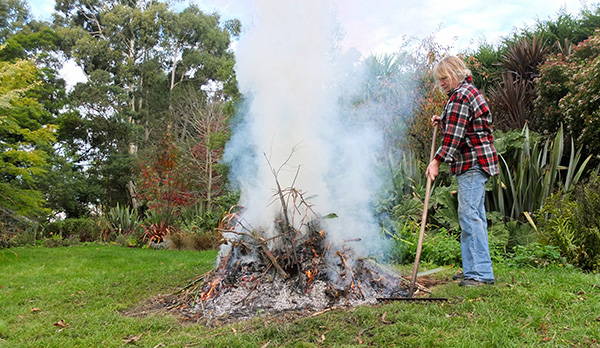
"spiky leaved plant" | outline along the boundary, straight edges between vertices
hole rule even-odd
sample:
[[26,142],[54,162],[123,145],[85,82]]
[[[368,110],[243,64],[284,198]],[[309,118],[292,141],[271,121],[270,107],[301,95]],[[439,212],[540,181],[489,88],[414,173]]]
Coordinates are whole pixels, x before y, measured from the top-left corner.
[[495,116],[495,122],[498,128],[503,130],[522,129],[526,123],[529,127],[535,130],[536,124],[533,109],[533,102],[535,98],[534,81],[538,75],[538,68],[544,61],[548,51],[542,36],[530,38],[522,38],[509,45],[501,60],[500,64],[505,70],[500,81],[490,91],[489,100],[492,107],[492,112]]
[[513,137],[517,134],[513,132],[506,134],[507,139],[499,139],[498,146],[500,174],[491,178],[492,193],[488,202],[490,209],[499,211],[505,216],[512,219],[524,221],[525,213],[532,213],[541,208],[547,198],[561,186],[568,193],[580,179],[591,157],[581,158],[581,149],[576,150],[572,140],[569,158],[564,158],[564,140],[562,126],[554,139],[540,140],[535,140],[532,134],[526,126],[518,138]]

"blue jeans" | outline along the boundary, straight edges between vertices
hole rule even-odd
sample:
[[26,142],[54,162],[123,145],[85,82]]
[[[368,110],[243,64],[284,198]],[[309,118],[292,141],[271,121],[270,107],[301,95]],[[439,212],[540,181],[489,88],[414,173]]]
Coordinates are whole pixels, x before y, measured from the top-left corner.
[[461,229],[461,245],[463,272],[465,279],[473,279],[477,281],[493,281],[494,277],[489,250],[486,212],[484,203],[485,199],[485,185],[488,179],[488,174],[482,170],[478,165],[457,176],[459,186],[458,193],[458,210],[459,222]]

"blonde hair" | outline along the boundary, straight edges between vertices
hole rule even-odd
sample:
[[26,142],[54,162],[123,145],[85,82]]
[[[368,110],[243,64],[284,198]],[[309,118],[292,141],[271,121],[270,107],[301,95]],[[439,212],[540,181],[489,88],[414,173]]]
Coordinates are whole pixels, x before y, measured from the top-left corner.
[[460,58],[453,56],[448,56],[439,61],[434,67],[433,71],[433,75],[436,81],[440,81],[441,78],[446,77],[452,77],[456,82],[460,82],[472,74],[471,72]]

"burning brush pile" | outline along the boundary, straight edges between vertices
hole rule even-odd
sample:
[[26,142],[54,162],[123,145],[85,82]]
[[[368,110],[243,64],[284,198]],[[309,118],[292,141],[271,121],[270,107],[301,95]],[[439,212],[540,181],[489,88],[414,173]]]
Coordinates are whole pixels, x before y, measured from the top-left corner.
[[220,229],[227,243],[226,247],[222,249],[215,269],[205,276],[201,287],[189,296],[188,302],[193,302],[183,311],[186,316],[200,320],[224,322],[249,318],[260,315],[274,315],[287,314],[295,316],[309,315],[335,308],[375,303],[378,299],[404,297],[408,296],[408,281],[379,264],[372,258],[364,258],[356,254],[353,244],[360,243],[360,239],[347,240],[335,245],[328,241],[326,233],[321,227],[321,219],[334,218],[335,214],[325,217],[318,217],[299,191],[293,189],[279,190],[276,199],[282,206],[280,217],[275,221],[275,232],[268,237],[265,232],[246,226],[239,212],[231,212],[222,220]]

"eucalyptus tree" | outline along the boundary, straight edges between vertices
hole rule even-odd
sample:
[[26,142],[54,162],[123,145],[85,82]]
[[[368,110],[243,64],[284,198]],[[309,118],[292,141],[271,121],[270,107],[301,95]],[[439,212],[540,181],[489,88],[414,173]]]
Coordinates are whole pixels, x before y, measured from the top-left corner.
[[89,169],[97,171],[97,176],[104,184],[104,204],[126,203],[134,207],[138,206],[135,179],[135,164],[139,151],[159,139],[179,121],[171,106],[171,94],[177,93],[179,86],[191,85],[198,90],[208,83],[223,85],[233,82],[233,57],[229,49],[230,37],[228,31],[222,27],[218,15],[204,15],[196,6],[191,6],[179,13],[174,12],[166,3],[157,1],[114,1],[60,0],[56,4],[55,23],[61,36],[63,51],[81,66],[87,77],[87,82],[77,84],[71,94],[72,110],[82,116],[78,123],[87,130],[81,136],[79,153],[87,155],[86,159],[94,165]]
[[0,0],[0,43],[4,43],[6,39],[16,32],[20,29],[23,28],[30,19],[30,14],[28,10],[26,2],[22,0]]

